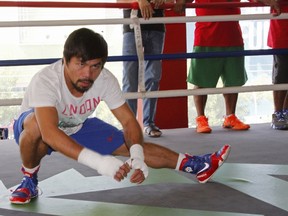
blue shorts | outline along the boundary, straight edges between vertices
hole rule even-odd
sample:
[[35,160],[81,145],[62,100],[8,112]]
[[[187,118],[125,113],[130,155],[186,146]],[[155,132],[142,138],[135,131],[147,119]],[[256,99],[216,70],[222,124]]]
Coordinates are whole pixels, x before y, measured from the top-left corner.
[[[83,146],[104,155],[110,155],[124,143],[124,136],[122,131],[111,125],[97,118],[88,118],[83,124],[82,128],[78,132],[74,134],[70,135],[70,137]],[[35,112],[32,108],[31,110],[25,112],[21,114],[17,120],[16,119],[13,126],[14,132],[14,137],[18,145],[19,143],[19,137],[23,130],[23,123],[25,119],[30,113]],[[49,147],[47,154],[50,154],[55,150]]]

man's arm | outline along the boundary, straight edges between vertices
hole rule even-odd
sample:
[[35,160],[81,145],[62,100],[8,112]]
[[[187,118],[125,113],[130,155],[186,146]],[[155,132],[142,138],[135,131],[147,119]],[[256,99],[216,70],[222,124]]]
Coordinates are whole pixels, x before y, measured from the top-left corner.
[[128,103],[124,103],[123,105],[116,109],[112,110],[112,112],[117,119],[118,119],[121,124],[123,128],[124,135],[125,141],[126,144],[128,149],[132,146],[131,145],[136,143],[142,145],[143,143],[143,134],[140,126],[135,117],[133,113],[127,104]]
[[175,0],[175,4],[173,8],[173,11],[180,14],[184,13],[186,8],[185,4],[187,3],[191,3],[195,0]]
[[281,12],[279,4],[277,0],[251,0],[249,1],[255,2],[259,2],[269,6],[276,12],[272,14],[275,16],[277,16],[281,14]]
[[121,106],[111,111],[114,115],[120,122],[123,128],[124,136],[126,145],[129,150],[130,154],[130,158],[127,162],[131,168],[135,170],[130,179],[131,182],[139,184],[143,182],[148,175],[148,168],[144,161],[143,137],[143,133],[140,126],[135,117],[133,113],[126,102]]
[[149,2],[146,0],[138,0],[139,9],[140,9],[142,17],[145,19],[150,19],[153,15],[154,11],[150,3],[151,2]]
[[39,108],[35,108],[36,119],[41,135],[43,142],[50,146],[50,147],[66,156],[78,161],[78,162],[96,170],[99,174],[114,177],[115,180],[120,181],[124,179],[127,175],[130,170],[127,164],[125,164],[120,160],[112,156],[104,156],[97,153],[82,146],[75,141],[58,128],[58,115],[57,110],[53,107],[43,107]]
[[40,108],[35,108],[35,113],[37,122],[42,136],[42,140],[55,150],[75,160],[79,159],[78,158],[79,153],[82,151],[83,147],[77,143],[63,132],[63,131],[58,128],[58,114],[55,108],[53,107],[38,107]]
[[[149,1],[147,0],[138,0],[137,3],[138,1],[139,8],[141,12],[141,14],[144,19],[148,19],[152,17],[154,12],[154,11]],[[164,1],[166,0],[151,0],[151,3],[154,3],[155,9],[159,8],[159,6],[166,2]],[[117,0],[118,3],[129,3],[136,2],[135,0]]]

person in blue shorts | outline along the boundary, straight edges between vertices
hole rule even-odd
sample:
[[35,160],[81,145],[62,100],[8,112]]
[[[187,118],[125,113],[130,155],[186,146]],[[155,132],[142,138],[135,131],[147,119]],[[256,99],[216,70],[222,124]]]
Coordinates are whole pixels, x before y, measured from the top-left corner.
[[[38,196],[38,173],[42,158],[56,151],[95,170],[101,175],[109,176],[118,181],[123,180],[132,169],[133,171],[130,177],[130,182],[138,184],[142,183],[148,175],[148,166],[154,168],[169,168],[195,174],[200,183],[207,182],[228,157],[230,150],[230,145],[225,145],[218,151],[200,156],[191,156],[187,154],[178,153],[159,145],[143,141],[143,133],[133,113],[126,102],[117,80],[113,74],[104,67],[108,54],[107,43],[101,35],[87,28],[81,28],[71,32],[64,45],[63,58],[39,71],[32,79],[22,101],[20,113],[14,124],[15,141],[19,144],[22,163],[23,178],[19,186],[11,192],[10,202],[14,204],[22,204],[29,203],[31,199]],[[101,101],[105,102],[113,114],[123,126],[120,130],[95,117],[90,117]],[[114,156],[126,156],[129,160],[123,161]]]

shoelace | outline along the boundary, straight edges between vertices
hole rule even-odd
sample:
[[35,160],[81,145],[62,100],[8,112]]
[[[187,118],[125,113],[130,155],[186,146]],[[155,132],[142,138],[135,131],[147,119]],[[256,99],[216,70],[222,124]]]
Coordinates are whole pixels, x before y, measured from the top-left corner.
[[284,123],[285,120],[284,113],[280,112],[276,112],[275,114],[278,121],[283,121]]
[[227,119],[231,122],[229,123],[234,126],[235,125],[242,124],[240,125],[244,124],[235,116],[231,116],[231,117]]
[[[190,164],[188,165],[192,168],[193,172],[191,173],[196,174],[204,167],[202,165],[201,167],[202,163],[203,165],[204,163],[209,161],[210,163],[210,158],[211,154],[205,154],[207,155],[197,156],[190,156],[191,160]],[[200,166],[198,165],[201,164]]]
[[20,188],[28,188],[31,193],[31,195],[32,197],[36,195],[38,193],[36,192],[38,188],[37,185],[35,188],[35,184],[32,179],[32,178],[27,177],[29,176],[24,176],[20,184],[13,192],[18,190]]
[[[40,196],[44,193],[43,192],[41,188],[37,186],[36,189],[37,187],[38,192],[38,196]],[[10,192],[12,193],[18,189],[19,187],[17,189],[13,190],[11,188]]]
[[203,117],[203,118],[198,119],[197,122],[200,127],[207,126],[208,126],[208,119]]

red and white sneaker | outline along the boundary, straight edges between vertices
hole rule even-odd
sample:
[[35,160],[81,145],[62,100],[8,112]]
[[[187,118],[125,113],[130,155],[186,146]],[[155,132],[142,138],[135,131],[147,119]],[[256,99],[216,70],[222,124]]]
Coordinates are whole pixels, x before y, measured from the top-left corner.
[[32,174],[26,172],[22,166],[22,169],[21,169],[24,174],[23,178],[19,186],[13,191],[12,192],[9,199],[12,204],[25,204],[30,202],[31,200],[32,199],[38,197],[38,180],[37,175],[39,168]]
[[199,183],[205,183],[210,179],[220,166],[224,163],[228,156],[230,152],[231,146],[229,145],[224,145],[220,150],[211,154],[208,154],[200,156],[191,156],[187,154],[186,153],[185,157],[182,161],[179,169],[185,172],[193,174],[196,174],[197,180],[198,178]]
[[209,168],[208,166],[207,169],[197,173],[196,177],[200,183],[206,183],[213,175],[217,170],[218,168],[222,166],[222,165],[228,157],[231,149],[231,146],[229,145],[224,145],[220,150],[212,154],[211,154],[209,158],[207,158],[207,162],[203,162],[209,164]]

